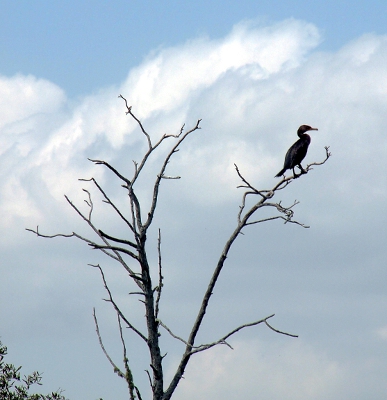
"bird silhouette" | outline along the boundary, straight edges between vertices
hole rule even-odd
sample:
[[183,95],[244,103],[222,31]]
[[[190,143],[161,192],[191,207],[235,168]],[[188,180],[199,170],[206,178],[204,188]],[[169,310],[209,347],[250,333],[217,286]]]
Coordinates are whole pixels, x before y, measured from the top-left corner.
[[[312,130],[318,130],[317,128],[313,128],[308,125],[301,125],[298,130],[297,134],[299,138],[289,149],[286,154],[283,169],[274,177],[279,177],[283,175],[287,169],[293,169],[294,178],[296,178],[302,174],[306,173],[301,164],[301,161],[305,158],[311,139],[309,135],[304,132]],[[297,165],[300,169],[301,173],[297,175],[294,170]]]

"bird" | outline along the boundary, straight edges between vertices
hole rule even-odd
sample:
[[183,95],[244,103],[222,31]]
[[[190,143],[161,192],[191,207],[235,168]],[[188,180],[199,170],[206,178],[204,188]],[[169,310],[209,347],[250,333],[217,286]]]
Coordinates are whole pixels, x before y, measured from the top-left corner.
[[[310,144],[311,140],[310,136],[304,132],[315,130],[319,130],[316,128],[314,128],[308,125],[301,125],[298,130],[297,134],[299,138],[289,149],[286,154],[283,169],[274,177],[279,177],[283,175],[287,169],[293,169],[294,178],[306,173],[301,164],[301,162],[305,157],[307,153],[308,148]],[[294,170],[297,165],[300,169],[301,173],[297,175]]]

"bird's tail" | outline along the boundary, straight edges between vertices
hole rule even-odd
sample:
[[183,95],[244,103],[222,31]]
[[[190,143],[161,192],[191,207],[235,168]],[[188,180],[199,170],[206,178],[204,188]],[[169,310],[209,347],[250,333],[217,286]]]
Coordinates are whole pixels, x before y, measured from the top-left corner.
[[280,177],[285,173],[286,169],[287,168],[283,168],[277,175],[274,176],[276,177]]

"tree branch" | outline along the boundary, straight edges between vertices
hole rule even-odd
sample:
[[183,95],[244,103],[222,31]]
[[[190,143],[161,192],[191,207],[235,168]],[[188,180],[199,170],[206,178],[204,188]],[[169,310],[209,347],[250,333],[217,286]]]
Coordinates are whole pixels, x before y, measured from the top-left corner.
[[[135,231],[132,224],[128,221],[115,204],[110,199],[102,188],[94,178],[89,178],[91,179],[79,179],[79,181],[92,182],[93,182],[105,199],[105,203],[109,204],[116,212],[119,216],[128,226],[133,233],[135,233]],[[129,244],[130,242],[126,243]]]
[[122,328],[120,315],[117,312],[117,317],[118,321],[120,336],[123,349],[123,361],[125,368],[126,373],[125,374],[125,378],[128,384],[129,393],[130,397],[130,400],[135,400],[135,395],[134,393],[135,387],[131,370],[129,366],[129,359],[128,361],[126,346],[125,341],[123,337],[123,333]]
[[239,331],[247,327],[255,326],[264,322],[269,328],[278,333],[293,337],[298,337],[298,335],[291,334],[284,332],[278,330],[269,325],[267,321],[270,318],[274,317],[275,313],[271,315],[258,321],[253,322],[244,324],[236,328],[227,334],[217,341],[212,343],[198,346],[198,347],[191,351],[191,355],[211,348],[219,344],[225,344],[232,349],[232,348],[226,341],[227,339]]
[[101,237],[103,237],[109,240],[124,244],[128,245],[135,248],[137,251],[138,247],[138,246],[130,241],[113,237],[107,234],[101,230],[98,230],[99,233]]
[[[243,187],[249,189],[242,197],[242,204],[238,216],[238,222],[236,227],[227,241],[221,254],[203,298],[197,317],[194,323],[188,339],[185,351],[182,357],[176,372],[169,386],[164,395],[163,400],[169,400],[183,375],[187,364],[192,354],[192,348],[194,347],[195,339],[202,322],[219,276],[232,245],[245,226],[250,223],[249,218],[259,209],[264,206],[266,201],[274,196],[276,191],[282,189],[288,185],[293,178],[284,178],[279,182],[270,190],[258,190],[251,185],[242,175],[235,164],[238,175],[244,184]],[[261,197],[259,201],[254,204],[250,209],[243,214],[245,207],[246,197],[250,194],[256,194]],[[296,203],[288,209],[284,208],[279,203],[275,203],[275,206],[279,212],[287,214],[287,222],[292,222],[293,215],[291,209]],[[323,165],[331,155],[326,147],[326,158],[323,162],[312,165]]]
[[129,180],[118,172],[116,169],[107,162],[103,160],[93,159],[88,158],[88,160],[92,162],[97,165],[103,165],[107,167],[109,169],[120,179],[127,185],[130,186],[131,184],[130,180]]
[[103,344],[101,335],[100,334],[99,327],[96,315],[95,308],[93,308],[93,314],[96,330],[100,346],[103,352],[108,360],[112,366],[115,373],[122,378],[126,379],[125,378],[125,376],[115,363],[113,361],[107,352]]
[[187,341],[186,341],[182,338],[174,334],[169,327],[164,324],[160,319],[156,320],[158,321],[159,325],[163,327],[173,338],[178,340],[185,344],[187,346],[193,347],[189,345]]
[[128,327],[129,328],[133,331],[142,339],[147,343],[148,343],[148,339],[138,330],[129,322],[113,299],[111,292],[108,286],[102,269],[99,264],[96,265],[90,264],[89,265],[95,268],[99,269],[103,282],[105,288],[109,296],[109,298],[107,301],[111,303],[119,316],[125,322]]
[[120,94],[118,97],[123,99],[125,103],[127,110],[126,114],[128,114],[136,121],[147,140],[148,144],[148,149],[139,165],[134,161],[135,168],[135,172],[132,181],[132,186],[139,175],[147,160],[150,154],[166,139],[170,137],[178,138],[181,135],[183,128],[180,130],[180,134],[176,135],[168,134],[164,134],[154,146],[152,143],[150,136],[146,131],[143,126],[140,120],[133,114],[132,110],[132,106],[128,106],[127,100]]
[[152,203],[148,214],[148,218],[144,225],[144,229],[147,229],[150,225],[153,219],[154,214],[157,203],[159,190],[160,182],[164,175],[165,170],[173,154],[178,151],[178,148],[183,141],[193,132],[201,128],[199,126],[201,119],[199,119],[196,124],[194,128],[191,129],[181,136],[178,141],[169,153],[165,159],[161,169],[158,175],[154,186]]
[[298,337],[298,335],[287,333],[276,329],[270,325],[267,321],[267,319],[264,321],[267,326],[268,327],[275,332],[281,334],[286,335],[292,337]]
[[118,247],[119,246],[103,245],[99,245],[95,243],[89,243],[89,246],[93,247],[94,249],[105,250],[110,250],[114,251],[121,252],[128,255],[134,259],[138,261],[139,257],[132,252],[124,248]]
[[152,147],[152,145],[151,140],[149,135],[145,130],[140,120],[131,112],[132,106],[128,106],[127,100],[120,94],[118,97],[123,99],[125,103],[127,110],[126,114],[130,114],[133,119],[137,122],[142,132],[146,137],[148,142],[149,149],[153,148]]
[[158,266],[159,274],[158,285],[156,289],[157,290],[157,294],[155,306],[155,318],[158,318],[159,310],[159,306],[163,284],[162,268],[161,255],[161,232],[159,228],[158,233],[158,244],[157,248],[158,252]]
[[310,167],[315,166],[317,166],[325,164],[328,159],[332,156],[331,152],[329,150],[330,146],[325,146],[324,148],[326,152],[326,158],[321,162],[314,162],[307,165],[306,170],[307,171],[314,169]]

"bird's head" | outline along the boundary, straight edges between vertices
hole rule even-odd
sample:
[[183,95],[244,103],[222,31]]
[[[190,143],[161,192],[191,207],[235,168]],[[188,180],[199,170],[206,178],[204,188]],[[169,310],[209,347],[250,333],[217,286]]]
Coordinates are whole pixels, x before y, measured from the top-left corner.
[[316,131],[319,129],[315,128],[314,128],[308,125],[301,125],[298,130],[297,133],[299,137],[301,135],[308,131],[312,130],[316,130]]

